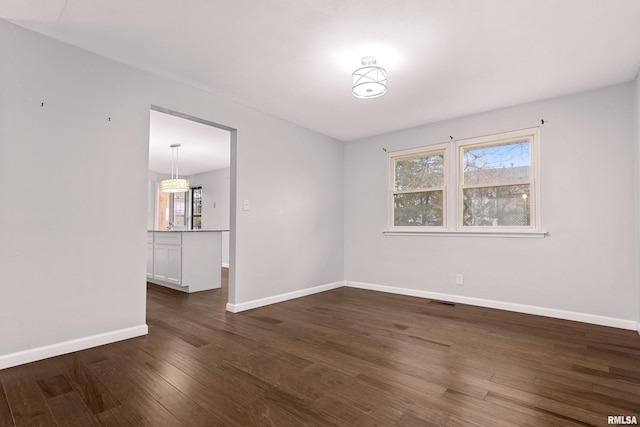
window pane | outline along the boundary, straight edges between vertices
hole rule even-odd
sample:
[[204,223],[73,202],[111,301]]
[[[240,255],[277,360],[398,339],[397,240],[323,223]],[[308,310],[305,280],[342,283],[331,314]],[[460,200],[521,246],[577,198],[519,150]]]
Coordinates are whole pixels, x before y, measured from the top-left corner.
[[199,216],[194,216],[193,218],[193,222],[192,229],[198,230],[201,229],[202,225],[201,224],[201,217]]
[[202,210],[202,187],[196,187],[191,189],[191,229],[201,229],[202,224],[201,220]]
[[527,226],[531,225],[530,210],[530,184],[503,186],[463,189],[463,226]]
[[157,226],[156,226],[158,230],[165,230],[169,228],[171,219],[170,216],[170,193],[163,192],[158,190],[157,195]]
[[422,192],[412,193],[394,194],[394,226],[443,226],[443,191],[432,191],[430,192]]
[[464,184],[478,184],[525,179],[530,178],[530,143],[527,139],[526,141],[514,142],[506,144],[487,146],[479,148],[464,150]]
[[192,215],[198,215],[202,214],[202,187],[192,188]]
[[425,155],[417,156],[418,157],[401,159],[395,161],[395,182],[394,189],[399,191],[439,187],[443,186],[444,182],[444,154]]
[[186,197],[187,193],[185,192],[183,193],[172,193],[173,199],[173,222],[172,220],[174,226],[183,226],[187,225],[186,220]]

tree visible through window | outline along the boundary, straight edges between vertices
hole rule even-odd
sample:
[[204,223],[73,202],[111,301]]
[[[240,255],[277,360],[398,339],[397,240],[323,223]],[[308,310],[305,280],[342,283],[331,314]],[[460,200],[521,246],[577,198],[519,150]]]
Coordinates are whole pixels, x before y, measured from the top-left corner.
[[[389,154],[390,179],[389,188],[389,220],[391,229],[412,230],[433,230],[437,228],[451,231],[464,230],[502,229],[507,230],[532,229],[537,227],[537,182],[538,176],[537,161],[537,128],[514,132],[395,152]],[[447,226],[447,211],[456,213],[458,219],[456,223]],[[456,194],[446,194],[447,183],[458,185]],[[449,152],[456,153],[456,158],[451,163],[452,176],[448,173]]]
[[426,150],[421,150],[417,152],[407,151],[399,153],[390,158],[393,171],[392,186],[393,226],[404,227],[445,226],[445,197],[444,193],[446,164],[445,147],[440,146]]
[[459,219],[459,227],[530,228],[535,221],[535,210],[531,209],[535,194],[536,167],[533,161],[536,144],[534,131],[525,134],[519,133],[503,135],[499,137],[476,139],[458,143],[458,153],[460,176],[458,194],[458,202],[462,209]]

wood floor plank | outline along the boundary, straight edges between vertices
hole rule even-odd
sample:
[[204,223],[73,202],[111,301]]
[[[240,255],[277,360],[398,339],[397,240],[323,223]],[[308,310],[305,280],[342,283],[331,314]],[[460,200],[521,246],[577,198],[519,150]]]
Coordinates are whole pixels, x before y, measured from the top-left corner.
[[110,360],[105,360],[107,361],[91,364],[92,373],[113,393],[121,397],[121,406],[126,407],[131,414],[139,420],[142,425],[165,426],[182,426],[184,424],[174,416],[145,391],[141,389],[132,381],[128,377],[119,367],[118,361]]
[[42,380],[38,380],[37,382],[46,399],[52,398],[68,393],[72,392],[74,389],[64,376],[65,375],[55,375]]
[[175,393],[159,398],[158,402],[172,414],[176,418],[179,420],[186,420],[185,424],[191,427],[204,427],[223,426],[224,424],[215,419],[199,405],[182,393]]
[[[597,425],[602,423],[604,414],[612,414],[609,410],[603,408],[594,395],[588,407],[581,406],[577,400],[573,397],[571,392],[560,393],[550,390],[542,388],[537,388],[531,384],[518,381],[507,381],[501,380],[499,384],[495,377],[492,381],[496,381],[496,387],[488,392],[486,399],[490,401],[508,400],[513,403],[516,403],[523,407],[534,409],[540,412],[550,414],[558,418],[570,420],[572,422],[581,422],[587,425]],[[598,408],[593,408],[593,405],[599,406],[602,412],[597,412]]]
[[[634,401],[624,398],[613,397],[593,391],[569,386],[560,379],[557,381],[543,379],[539,379],[534,382],[535,386],[554,391],[540,394],[558,397],[561,396],[565,401],[572,402],[582,407],[594,409],[600,412],[623,413],[636,411],[638,408],[638,401]],[[570,399],[565,398],[568,394],[572,395]],[[595,400],[597,403],[591,403]],[[630,396],[632,400],[634,396]]]
[[50,425],[153,426],[375,426],[605,426],[609,415],[634,415],[640,419],[640,336],[635,332],[575,322],[352,288],[341,288],[236,314],[226,312],[228,271],[223,270],[223,288],[191,294],[147,284],[148,335],[0,371],[0,426]]
[[58,425],[63,426],[76,427],[84,427],[99,426],[100,424],[98,420],[85,404],[79,394],[75,391],[64,393],[47,399],[47,404],[51,411]]
[[364,412],[355,409],[351,402],[345,400],[338,396],[325,395],[315,400],[309,404],[313,410],[321,413],[324,417],[337,425],[343,425],[356,427],[363,426],[371,426],[380,425],[387,419],[379,417],[377,414]]
[[[509,408],[522,414],[532,417],[535,421],[532,426],[544,425],[555,426],[560,425],[569,427],[572,426],[585,426],[589,427],[601,425],[603,423],[593,424],[576,419],[542,407],[533,403],[498,394],[488,393],[487,400],[505,408]],[[496,411],[498,414],[502,411]],[[521,422],[518,424],[525,424]]]
[[[196,403],[207,411],[212,414],[212,419],[217,421],[218,425],[232,425],[236,424],[251,425],[247,414],[243,411],[243,407],[248,402],[237,401],[230,399],[216,387],[208,387],[202,384],[173,365],[167,362],[160,361],[149,362],[149,366],[167,381]],[[246,396],[249,402],[253,401],[253,396]]]
[[628,386],[624,388],[623,387],[611,386],[604,384],[593,384],[592,387],[593,391],[604,395],[616,398],[620,398],[638,404],[640,401],[640,386],[633,389]]
[[447,390],[443,395],[443,400],[449,403],[449,411],[459,419],[466,421],[470,424],[475,424],[485,426],[489,425],[497,427],[509,427],[515,425],[537,425],[538,420],[524,413],[511,410],[505,410],[505,408],[501,408],[491,400],[487,399],[479,399],[464,393],[453,390]]
[[133,415],[129,410],[122,406],[116,406],[118,407],[111,408],[96,415],[101,426],[105,427],[144,426],[141,420]]
[[0,427],[11,427],[15,425],[9,404],[6,395],[1,373],[0,374]]
[[95,414],[102,412],[116,406],[120,406],[120,402],[89,369],[79,358],[76,354],[70,356],[58,359],[52,359],[52,361],[58,361],[62,364],[58,368],[65,372],[65,377],[72,386],[81,396],[88,408]]
[[29,425],[58,426],[43,396],[37,383],[29,371],[29,367],[22,366],[9,369],[0,372],[2,381],[4,385],[7,399],[16,426]]
[[431,422],[420,418],[410,412],[403,414],[401,418],[396,422],[395,427],[439,427],[445,425],[446,418],[443,420],[439,420],[435,422]]

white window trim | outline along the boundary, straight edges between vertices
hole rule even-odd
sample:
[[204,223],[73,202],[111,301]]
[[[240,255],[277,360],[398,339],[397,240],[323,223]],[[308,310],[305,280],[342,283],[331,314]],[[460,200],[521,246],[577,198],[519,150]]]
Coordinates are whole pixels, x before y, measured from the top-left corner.
[[[449,153],[448,144],[437,144],[428,146],[392,152],[388,153],[388,196],[387,200],[388,210],[387,216],[388,216],[387,226],[390,231],[424,232],[425,230],[432,231],[447,231],[448,203],[447,180],[449,168]],[[433,192],[442,191],[443,195],[443,226],[394,226],[394,194],[420,192],[424,191]],[[442,187],[435,187],[405,191],[395,191],[395,162],[400,159],[408,158],[412,158],[422,154],[429,155],[441,154],[443,155],[444,173],[444,181]]]
[[[539,222],[540,213],[538,196],[539,192],[539,173],[538,169],[539,159],[539,128],[531,128],[508,132],[498,134],[462,140],[455,142],[457,163],[457,181],[456,190],[457,198],[456,202],[457,212],[456,231],[480,232],[493,231],[491,232],[510,231],[517,232],[540,231]],[[475,188],[510,185],[530,184],[530,204],[533,208],[530,212],[530,226],[499,226],[493,227],[463,226],[463,190],[467,188]],[[527,138],[530,142],[530,159],[531,157],[529,179],[525,180],[495,182],[481,185],[465,185],[463,177],[464,171],[464,150],[469,147],[479,148],[514,142]]]
[[[483,237],[544,238],[550,234],[541,228],[540,177],[539,163],[540,155],[540,142],[539,127],[536,127],[455,141],[453,140],[448,143],[432,145],[389,153],[388,172],[389,181],[388,194],[388,222],[387,229],[383,230],[383,234],[390,236],[462,236]],[[495,145],[496,143],[513,141],[531,136],[531,154],[530,179],[513,182],[501,182],[496,185],[523,184],[529,184],[532,208],[530,214],[530,226],[522,227],[478,227],[462,226],[463,205],[462,200],[463,147],[471,145]],[[445,201],[443,208],[443,219],[444,225],[440,227],[427,226],[417,227],[411,227],[393,226],[393,219],[394,160],[401,157],[424,153],[435,152],[444,149],[445,165],[445,180],[443,196]],[[447,191],[447,187],[456,188],[455,195]],[[449,175],[449,170],[455,171]]]

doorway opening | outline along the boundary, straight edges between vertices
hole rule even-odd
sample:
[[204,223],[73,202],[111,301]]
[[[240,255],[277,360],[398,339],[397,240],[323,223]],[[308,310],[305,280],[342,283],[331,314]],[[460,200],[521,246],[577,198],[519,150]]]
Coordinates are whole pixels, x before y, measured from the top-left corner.
[[[234,273],[235,233],[235,214],[236,129],[214,122],[157,106],[151,105],[150,112],[147,229],[148,235],[147,281],[186,292],[192,292],[209,288],[193,284],[193,272],[184,271],[187,265],[197,265],[193,258],[200,258],[205,266],[210,256],[220,257],[223,277],[228,277],[228,293],[230,300],[235,293]],[[188,249],[183,242],[196,240],[195,233],[181,238],[166,233],[171,231],[200,233],[209,237],[215,234],[220,242],[220,252]],[[175,166],[181,178],[188,180],[188,189],[181,192],[162,192],[159,183],[172,177],[174,169],[174,156],[171,145],[180,144],[179,154],[175,158]],[[164,251],[164,246],[167,242],[167,236],[172,236],[174,245],[182,244],[182,251]],[[162,243],[159,247],[158,238]]]

